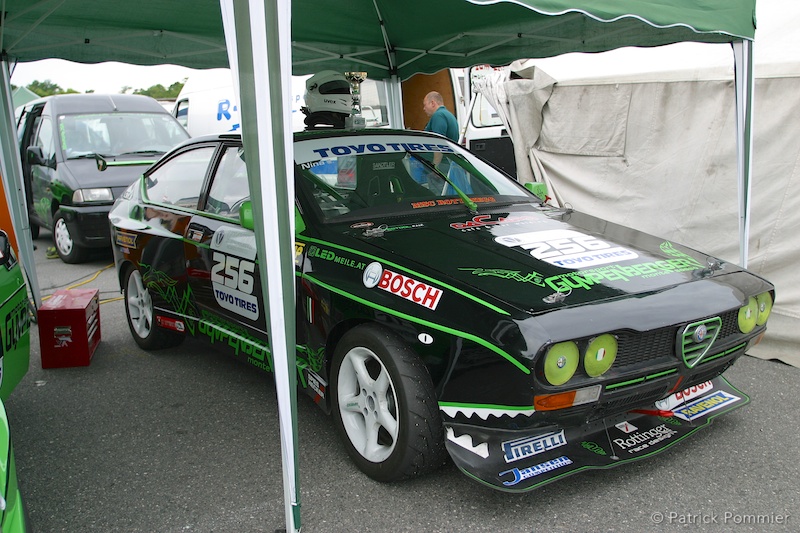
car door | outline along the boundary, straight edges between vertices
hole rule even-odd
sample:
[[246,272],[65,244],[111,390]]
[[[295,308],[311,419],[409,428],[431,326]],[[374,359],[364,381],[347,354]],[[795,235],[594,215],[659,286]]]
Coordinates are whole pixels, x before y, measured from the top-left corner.
[[192,217],[186,229],[184,243],[189,283],[196,300],[200,316],[199,333],[208,337],[212,342],[225,344],[232,349],[234,355],[264,370],[272,371],[272,364],[267,349],[266,308],[262,301],[261,283],[256,260],[256,244],[254,231],[240,225],[240,212],[243,207],[248,208],[250,197],[243,151],[239,144],[224,144],[218,154],[215,167],[207,184],[207,192],[202,199],[200,211]]
[[[199,203],[210,166],[217,148],[216,144],[208,143],[200,145],[194,145],[157,165],[145,175],[143,193],[145,198],[143,218],[147,226],[139,247],[142,251],[137,263],[143,278],[151,292],[154,305],[157,309],[164,309],[181,320],[181,328],[174,327],[182,331],[184,322],[190,333],[194,333],[199,313],[188,279],[186,249],[183,242],[191,219],[197,215]],[[165,323],[163,317],[158,320]]]
[[33,133],[29,146],[38,150],[38,155],[34,156],[29,149],[26,153],[29,175],[24,178],[30,183],[30,196],[29,203],[33,210],[32,214],[46,227],[52,227],[53,217],[52,201],[56,197],[60,202],[55,153],[56,149],[53,119],[47,114],[42,113],[33,120]]

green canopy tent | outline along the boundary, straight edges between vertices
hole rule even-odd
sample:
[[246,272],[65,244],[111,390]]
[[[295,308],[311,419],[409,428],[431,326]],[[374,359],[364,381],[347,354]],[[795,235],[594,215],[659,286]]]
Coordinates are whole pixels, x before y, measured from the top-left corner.
[[[400,127],[399,81],[417,73],[432,73],[448,67],[463,67],[482,63],[505,64],[519,58],[547,57],[575,51],[596,52],[627,46],[653,47],[683,41],[733,43],[737,78],[737,131],[739,148],[740,233],[743,266],[746,262],[749,202],[752,39],[755,32],[755,0],[446,0],[428,1],[352,0],[346,3],[317,0],[143,0],[1,0],[0,43],[6,63],[0,83],[0,165],[18,233],[29,236],[13,122],[8,61],[31,61],[46,58],[59,58],[88,63],[115,61],[146,65],[168,63],[198,68],[232,66],[238,73],[244,136],[254,206],[260,273],[266,281],[264,298],[269,302],[269,334],[276,367],[281,425],[287,529],[299,530],[299,502],[295,468],[294,353],[294,257],[292,217],[293,193],[291,138],[286,128],[289,74],[309,74],[319,70],[366,71],[372,79],[389,79],[394,89],[389,111],[391,123]],[[34,294],[38,298],[30,239],[23,238],[22,262],[29,268]]]

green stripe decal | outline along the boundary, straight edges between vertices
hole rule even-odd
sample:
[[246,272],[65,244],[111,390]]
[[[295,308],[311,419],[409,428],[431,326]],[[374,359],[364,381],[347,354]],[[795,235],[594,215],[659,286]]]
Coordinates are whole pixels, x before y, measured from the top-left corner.
[[498,313],[504,315],[511,315],[508,312],[478,297],[443,282],[379,257],[330,242],[304,236],[297,235],[296,240],[306,241],[337,249],[362,256],[414,275],[414,276],[448,289],[493,310]]
[[701,365],[709,361],[728,355],[734,352],[745,348],[747,343],[743,343],[719,354],[709,357],[703,358],[700,364]]
[[534,405],[526,406],[514,406],[491,404],[476,404],[453,402],[439,402],[439,407],[448,407],[466,409],[486,409],[510,411],[534,411]]
[[472,341],[493,351],[509,361],[526,374],[530,374],[531,370],[506,352],[483,339],[471,334],[457,330],[406,314],[372,302],[349,293],[343,290],[323,282],[305,273],[302,278],[310,281],[335,293],[358,302],[364,305],[403,319],[443,332]]

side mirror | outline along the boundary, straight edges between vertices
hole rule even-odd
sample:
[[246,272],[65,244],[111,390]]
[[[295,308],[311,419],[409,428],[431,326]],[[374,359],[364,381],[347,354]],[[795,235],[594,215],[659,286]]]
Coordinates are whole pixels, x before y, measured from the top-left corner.
[[250,200],[245,200],[242,204],[239,210],[239,218],[241,226],[246,229],[253,230],[254,228],[254,223],[252,203]]
[[53,167],[53,163],[45,159],[41,147],[37,146],[29,146],[26,151],[27,156],[27,160],[30,165],[37,165],[42,166]]
[[544,202],[548,199],[548,189],[546,184],[542,182],[529,182],[524,184],[524,187]]

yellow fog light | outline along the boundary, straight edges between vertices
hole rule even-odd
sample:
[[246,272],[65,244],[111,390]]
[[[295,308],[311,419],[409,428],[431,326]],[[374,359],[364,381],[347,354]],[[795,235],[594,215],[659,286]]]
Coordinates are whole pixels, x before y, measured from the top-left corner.
[[756,298],[750,297],[747,304],[745,306],[741,307],[738,313],[738,325],[741,332],[747,334],[755,328],[758,315],[758,311],[759,307]]
[[573,342],[563,342],[552,345],[545,356],[544,367],[545,376],[548,382],[553,385],[561,385],[567,382],[574,374],[578,366],[580,356],[577,345]]
[[584,356],[584,367],[587,374],[591,377],[598,377],[602,375],[610,369],[614,361],[617,354],[618,346],[616,338],[610,334],[604,334],[595,338],[589,343]]
[[756,324],[760,326],[765,324],[771,312],[773,301],[771,293],[767,292],[759,295],[756,298],[758,309]]

